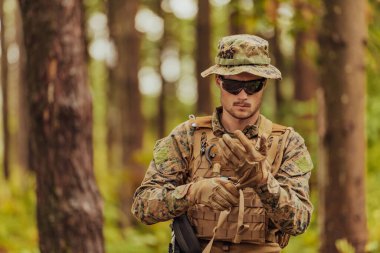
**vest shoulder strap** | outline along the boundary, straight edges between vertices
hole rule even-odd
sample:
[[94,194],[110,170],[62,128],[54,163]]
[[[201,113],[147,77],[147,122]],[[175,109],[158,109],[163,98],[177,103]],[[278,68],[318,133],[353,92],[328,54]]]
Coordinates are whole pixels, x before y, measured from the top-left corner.
[[200,128],[212,128],[212,116],[204,116],[202,117],[195,117],[190,119],[190,123],[191,123],[193,127]]
[[279,133],[281,134],[285,132],[288,127],[278,124],[274,123],[273,122],[272,133]]

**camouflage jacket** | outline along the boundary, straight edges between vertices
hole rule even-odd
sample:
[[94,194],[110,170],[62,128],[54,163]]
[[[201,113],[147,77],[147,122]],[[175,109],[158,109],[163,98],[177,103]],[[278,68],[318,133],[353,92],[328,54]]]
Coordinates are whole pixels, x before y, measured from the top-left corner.
[[[178,126],[166,137],[158,141],[154,148],[152,160],[141,185],[135,192],[132,212],[137,219],[146,224],[152,224],[162,221],[167,221],[186,212],[189,206],[186,196],[186,186],[189,182],[189,162],[192,157],[191,150],[193,132],[186,127],[187,121]],[[308,183],[313,165],[303,139],[298,133],[292,130],[287,138],[282,162],[278,172],[274,177],[270,174],[266,184],[256,190],[274,226],[289,234],[294,235],[303,233],[309,224],[313,208],[309,198],[309,187]],[[215,136],[220,137],[226,132],[219,120],[220,110],[219,108],[213,113],[212,124],[212,129]],[[257,135],[258,126],[249,124],[242,132],[250,139]]]

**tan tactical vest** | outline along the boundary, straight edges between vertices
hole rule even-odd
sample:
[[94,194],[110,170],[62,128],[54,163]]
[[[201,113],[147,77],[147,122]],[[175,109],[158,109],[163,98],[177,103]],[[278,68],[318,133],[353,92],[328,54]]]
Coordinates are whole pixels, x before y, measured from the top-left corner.
[[[287,242],[281,242],[285,239],[275,235],[276,230],[268,231],[268,218],[264,207],[256,192],[251,188],[246,188],[240,192],[240,201],[239,205],[226,212],[221,212],[200,204],[190,207],[187,214],[191,223],[195,228],[196,234],[198,238],[210,240],[219,240],[237,243],[243,242],[257,244],[261,244],[266,242],[277,242],[282,246],[286,246]],[[195,182],[204,178],[219,177],[236,177],[234,169],[221,167],[220,162],[221,158],[218,152],[218,138],[213,134],[211,120],[211,116],[194,118],[189,121],[190,126],[194,132],[193,147],[192,157],[190,163],[191,173],[190,177],[191,181]],[[272,166],[271,174],[275,175],[279,169],[284,151],[285,141],[289,133],[289,128],[275,124],[260,114],[260,120],[258,136],[265,136],[267,140],[267,159]],[[252,138],[252,144],[258,148],[261,145],[256,141],[261,138]]]

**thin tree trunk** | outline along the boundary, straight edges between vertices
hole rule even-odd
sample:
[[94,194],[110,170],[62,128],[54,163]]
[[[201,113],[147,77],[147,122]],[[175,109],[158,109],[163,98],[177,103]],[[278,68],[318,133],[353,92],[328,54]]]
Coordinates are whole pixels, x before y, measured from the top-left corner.
[[365,113],[365,86],[366,82],[365,59],[365,54],[367,26],[365,20],[365,10],[366,0],[324,0],[326,13],[323,19],[320,41],[321,55],[321,81],[323,88],[326,112],[326,131],[322,140],[326,162],[326,171],[322,173],[325,177],[321,183],[320,194],[322,198],[321,208],[323,212],[321,233],[322,243],[320,252],[337,252],[336,241],[340,239],[345,239],[354,246],[356,252],[360,253],[364,252],[367,236],[365,202],[365,135],[364,131]]
[[18,148],[18,164],[23,168],[30,171],[29,164],[28,144],[29,138],[29,124],[30,118],[29,112],[27,100],[28,100],[26,92],[27,88],[25,72],[25,65],[26,61],[25,56],[26,52],[25,51],[23,34],[22,27],[22,19],[19,6],[17,6],[16,15],[16,41],[19,48],[19,59],[17,68],[18,74],[18,108],[19,115],[18,119],[19,121],[18,125],[19,125],[17,136]]
[[122,60],[126,60],[124,56],[119,58],[119,53],[121,54],[119,46],[124,44],[122,39],[120,39],[123,28],[120,24],[124,22],[118,22],[119,16],[121,16],[116,13],[121,10],[120,7],[121,1],[107,0],[108,8],[108,25],[110,33],[110,36],[116,48],[117,54],[117,62],[108,68],[108,74],[107,101],[107,157],[110,168],[122,168],[122,128],[120,127],[122,123],[121,104],[122,89],[121,88],[123,80],[123,76],[125,72],[124,69],[126,65]]
[[7,49],[7,43],[5,39],[5,22],[4,4],[4,0],[0,0],[1,32],[1,76],[2,100],[3,106],[2,104],[3,126],[3,143],[4,147],[3,160],[3,171],[5,179],[9,179],[10,173],[9,169],[10,143],[10,136],[8,122],[8,72]]
[[161,74],[162,86],[161,92],[158,98],[158,109],[157,122],[158,128],[157,126],[158,138],[160,139],[164,137],[165,137],[166,131],[166,112],[165,107],[166,95],[165,91],[167,90],[167,84],[163,77],[162,76]]
[[[138,1],[111,0],[108,2],[109,18],[109,24],[112,38],[116,46],[118,62],[110,73],[111,89],[109,95],[110,99],[115,99],[115,101],[109,101],[119,116],[120,120],[114,119],[118,125],[114,124],[112,128],[108,129],[110,135],[121,136],[122,152],[121,160],[122,168],[127,170],[125,173],[129,182],[121,186],[119,190],[120,203],[121,209],[124,214],[121,224],[124,227],[134,224],[135,220],[132,217],[130,210],[132,204],[131,202],[133,193],[138,185],[133,182],[141,183],[143,169],[133,159],[135,153],[142,148],[143,132],[143,117],[141,109],[141,95],[139,89],[138,78],[140,43],[140,36],[135,27],[134,21],[139,6]],[[112,140],[117,143],[117,139]],[[117,133],[112,133],[113,130]]]
[[210,114],[212,111],[211,105],[210,77],[202,78],[199,74],[211,65],[210,56],[210,6],[209,1],[198,0],[197,29],[196,27],[197,35],[196,65],[198,89],[197,112],[199,114]]
[[158,61],[158,65],[157,69],[160,75],[162,85],[160,94],[157,103],[158,107],[157,120],[156,118],[157,126],[157,135],[159,139],[165,137],[166,133],[166,125],[167,115],[166,111],[167,89],[168,84],[164,78],[161,72],[162,60],[162,54],[164,50],[167,43],[169,32],[168,24],[166,16],[161,7],[161,1],[157,1],[154,7],[157,14],[159,16],[163,19],[164,23],[164,28],[163,35],[158,44],[158,53],[157,57]]
[[127,82],[126,70],[127,62],[127,58],[125,54],[127,53],[126,36],[126,27],[124,24],[126,20],[126,16],[125,1],[119,0],[107,0],[108,8],[108,24],[111,38],[113,41],[117,54],[117,60],[115,64],[109,68],[108,86],[107,95],[107,143],[108,161],[111,168],[123,168],[123,137],[122,120],[123,122],[122,103],[123,97],[126,96],[123,92],[124,83]]
[[122,101],[122,106],[124,114],[122,127],[124,131],[123,134],[123,151],[124,165],[127,165],[135,152],[142,148],[143,132],[144,132],[142,111],[141,108],[141,95],[139,89],[138,77],[140,45],[141,41],[139,33],[135,28],[134,22],[139,4],[138,0],[126,1],[125,9],[126,11],[125,15],[129,18],[125,24],[127,31],[124,43],[125,43],[125,55],[119,55],[119,57],[127,57],[126,62],[125,71],[127,75],[127,79],[123,83],[123,94],[127,95]]
[[[278,16],[279,0],[272,0],[266,4],[266,9],[267,15],[274,28],[274,32],[273,36],[270,40],[271,45],[274,58],[274,63],[279,70],[281,71],[283,76],[285,76],[284,59],[282,51],[280,45],[281,30],[278,24]],[[275,80],[275,106],[276,118],[278,119],[282,118],[282,111],[284,100],[281,90],[280,86],[281,84],[281,80]]]
[[138,8],[138,1],[109,0],[109,18],[111,35],[116,46],[118,62],[110,73],[111,89],[109,98],[117,101],[109,101],[113,107],[116,102],[118,107],[115,109],[115,115],[121,116],[121,122],[114,122],[119,124],[109,129],[109,137],[113,133],[121,130],[122,140],[122,163],[124,167],[130,162],[133,154],[137,150],[141,149],[143,136],[143,117],[141,109],[141,95],[139,89],[138,79],[140,43],[140,36],[134,25],[134,21]]
[[[295,56],[294,61],[294,74],[295,91],[294,96],[296,100],[302,101],[306,101],[314,98],[318,82],[314,57],[306,50],[315,39],[315,31],[312,20],[316,14],[312,9],[311,4],[303,0],[296,0],[295,3],[296,16],[295,20],[296,28],[295,47],[294,52]],[[305,28],[305,20],[308,25]],[[303,14],[308,12],[308,15]]]
[[229,17],[229,30],[231,35],[235,34],[239,34],[243,33],[243,26],[241,18],[241,14],[239,6],[239,1],[238,1],[234,0],[236,1],[231,1],[229,5],[230,16]]
[[27,64],[28,100],[31,118],[30,127],[30,144],[31,166],[36,172],[37,180],[37,221],[39,233],[39,245],[41,253],[51,253],[86,252],[99,253],[104,252],[102,205],[101,198],[95,181],[93,169],[92,122],[92,99],[88,88],[83,7],[81,1],[47,0],[36,0],[32,1],[20,0],[27,56]]

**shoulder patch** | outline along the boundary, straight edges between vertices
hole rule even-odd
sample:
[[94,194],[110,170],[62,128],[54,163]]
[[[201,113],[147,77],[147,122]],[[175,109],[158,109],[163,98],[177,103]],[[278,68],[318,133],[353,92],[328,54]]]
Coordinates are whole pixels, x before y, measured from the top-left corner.
[[303,173],[304,173],[308,172],[313,169],[313,164],[309,155],[304,155],[300,157],[298,158],[300,159],[296,159],[294,162]]
[[154,148],[153,154],[155,162],[158,164],[162,163],[167,160],[170,154],[170,142],[169,144],[166,138],[159,140],[156,144]]

